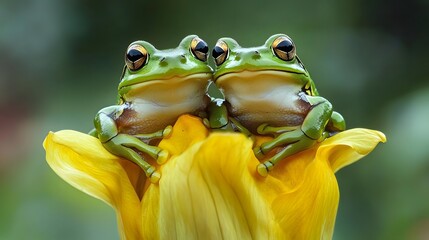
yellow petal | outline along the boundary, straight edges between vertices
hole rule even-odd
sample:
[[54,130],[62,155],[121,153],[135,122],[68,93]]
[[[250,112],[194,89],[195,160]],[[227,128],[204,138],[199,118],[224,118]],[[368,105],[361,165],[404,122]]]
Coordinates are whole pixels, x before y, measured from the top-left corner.
[[317,158],[323,159],[327,159],[330,163],[333,171],[336,172],[342,168],[353,163],[370,153],[376,146],[379,142],[386,142],[386,136],[381,132],[368,129],[357,128],[341,132],[326,140],[322,143],[317,152]]
[[[159,183],[160,195],[159,231],[161,239],[269,239],[275,232],[279,232],[278,226],[272,222],[273,218],[270,208],[256,185],[254,173],[257,160],[253,157],[252,142],[243,135],[230,133],[214,133],[202,142],[197,143],[180,155],[172,158],[163,168],[163,177]],[[249,161],[254,162],[249,170]]]
[[276,221],[282,228],[285,235],[285,239],[330,239],[332,238],[339,197],[338,185],[335,176],[328,163],[318,158],[314,159],[314,149],[310,149],[287,159],[288,163],[284,164],[283,169],[286,173],[290,173],[291,179],[286,176],[282,176],[283,182],[291,190],[284,192],[280,192],[275,195],[272,205],[275,215]]
[[179,155],[185,151],[194,144],[205,139],[208,135],[208,130],[203,124],[201,119],[191,115],[182,115],[176,122],[169,137],[160,142],[159,147],[168,151],[170,155]]
[[[165,164],[159,167],[162,175],[159,185],[147,183],[143,190],[134,183],[142,174],[132,163],[116,157],[105,151],[97,139],[79,133],[67,131],[49,134],[45,142],[48,162],[57,173],[71,184],[93,196],[102,199],[117,209],[119,222],[124,226],[123,238],[135,239],[325,239],[332,238],[339,197],[338,185],[334,173],[341,168],[352,163],[370,152],[380,141],[385,142],[385,136],[380,132],[363,129],[355,129],[342,132],[307,150],[296,154],[280,162],[266,178],[260,177],[256,172],[256,167],[259,162],[252,153],[253,142],[240,133],[209,133],[199,118],[183,115],[174,126],[171,136],[161,141],[159,146],[169,151],[171,157]],[[257,137],[257,145],[270,139],[265,137]],[[137,194],[145,193],[140,203]]]
[[275,177],[278,172],[265,178],[259,177],[256,173],[256,167],[259,162],[253,155],[252,142],[240,134],[228,133],[230,134],[214,133],[205,140],[194,145],[179,156],[174,157],[163,167],[163,177],[159,183],[160,195],[159,231],[161,239],[200,239],[209,236],[213,239],[330,239],[332,236],[338,202],[338,186],[334,175],[327,161],[314,160],[314,149],[302,153],[296,158],[290,158],[280,166],[284,174],[293,173],[296,179],[289,182]]
[[[338,186],[334,173],[342,163],[351,163],[369,153],[379,141],[384,141],[383,135],[376,131],[360,129],[344,132],[312,148],[289,157],[276,166],[266,179],[257,175],[255,169],[259,162],[253,155],[251,141],[238,133],[213,133],[206,139],[192,144],[182,153],[173,156],[162,168],[163,176],[159,184],[159,199],[159,208],[158,229],[161,239],[199,239],[203,238],[224,239],[332,239],[339,198]],[[193,135],[195,128],[188,128],[186,134]],[[175,141],[174,137],[162,141],[166,145],[170,141]],[[265,138],[257,141],[262,142],[269,139]]]
[[64,130],[54,133],[49,133],[43,144],[46,151],[46,159],[51,168],[62,178],[71,185],[84,192],[107,203],[117,211],[118,222],[121,232],[121,238],[125,239],[139,239],[141,236],[141,211],[139,199],[122,164],[127,165],[128,162],[113,155],[104,149],[99,140],[86,134],[68,130]]

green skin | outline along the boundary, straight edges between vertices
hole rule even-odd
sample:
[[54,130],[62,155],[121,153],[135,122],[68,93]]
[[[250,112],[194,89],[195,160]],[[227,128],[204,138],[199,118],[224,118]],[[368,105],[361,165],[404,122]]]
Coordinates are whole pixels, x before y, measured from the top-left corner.
[[158,50],[148,42],[142,41],[136,41],[130,45],[137,44],[142,46],[148,51],[148,60],[142,68],[134,71],[125,66],[122,78],[118,88],[118,104],[101,109],[96,116],[94,120],[95,129],[89,133],[98,138],[106,149],[112,153],[132,161],[141,167],[153,183],[158,182],[161,176],[154,166],[148,163],[145,159],[147,155],[156,160],[158,164],[164,163],[168,157],[168,152],[158,147],[150,145],[150,141],[154,139],[160,139],[168,136],[172,129],[171,125],[175,123],[178,117],[183,114],[190,114],[199,115],[204,113],[208,101],[205,92],[208,82],[212,77],[212,70],[205,61],[197,59],[190,49],[191,41],[198,36],[192,35],[184,38],[176,49]]
[[228,45],[229,52],[224,62],[217,66],[213,75],[214,82],[224,95],[225,103],[220,105],[212,101],[209,106],[209,117],[208,122],[212,128],[241,131],[246,134],[270,135],[275,138],[254,149],[254,153],[260,160],[265,154],[278,147],[283,148],[268,160],[258,165],[257,170],[261,176],[267,176],[269,171],[281,160],[291,155],[306,149],[334,134],[345,129],[345,122],[342,116],[333,110],[330,102],[324,98],[319,96],[315,86],[309,74],[297,57],[287,61],[280,59],[274,52],[272,45],[275,39],[285,34],[278,34],[270,37],[261,47],[243,48],[234,40],[230,38],[219,39]]

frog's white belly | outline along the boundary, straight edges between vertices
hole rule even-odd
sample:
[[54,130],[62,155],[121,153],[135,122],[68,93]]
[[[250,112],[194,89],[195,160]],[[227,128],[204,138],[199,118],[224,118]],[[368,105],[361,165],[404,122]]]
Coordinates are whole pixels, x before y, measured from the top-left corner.
[[310,105],[297,94],[301,91],[302,85],[298,82],[283,79],[282,75],[264,74],[265,73],[258,74],[252,73],[254,76],[248,78],[242,73],[234,75],[230,73],[227,81],[216,81],[221,88],[229,105],[228,106],[229,113],[243,125],[251,131],[254,132],[259,125],[266,123],[272,126],[296,126],[301,124],[309,110]]
[[[207,99],[205,95],[205,91],[207,83],[210,78],[210,74],[196,74],[186,78],[163,80],[157,80],[144,83],[138,88],[129,92],[126,100],[131,102],[120,118],[120,131],[131,134],[142,133],[148,133],[163,129],[167,126],[174,124],[180,115],[187,114],[197,114],[205,110],[207,103]],[[134,97],[129,97],[130,94]]]

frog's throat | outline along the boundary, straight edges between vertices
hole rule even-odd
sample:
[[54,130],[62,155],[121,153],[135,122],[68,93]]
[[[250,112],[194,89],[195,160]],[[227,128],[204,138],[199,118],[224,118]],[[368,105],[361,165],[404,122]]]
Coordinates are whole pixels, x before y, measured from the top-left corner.
[[[275,79],[281,81],[285,84],[293,84],[305,86],[309,81],[309,79],[307,75],[303,73],[299,73],[290,71],[278,70],[242,70],[244,71],[239,71],[226,73],[219,76],[214,79],[214,80],[217,85],[221,85],[235,79],[248,80],[250,85],[252,80],[256,81],[259,79],[263,80],[266,79]],[[270,84],[270,82],[266,82],[266,84]]]

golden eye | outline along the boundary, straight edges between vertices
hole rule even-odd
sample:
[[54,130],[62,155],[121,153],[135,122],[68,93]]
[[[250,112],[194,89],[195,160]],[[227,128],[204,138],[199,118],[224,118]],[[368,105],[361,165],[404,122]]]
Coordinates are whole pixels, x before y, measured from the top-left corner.
[[285,36],[281,36],[274,40],[272,44],[272,48],[276,56],[281,59],[285,61],[291,61],[289,60],[295,59],[294,58],[296,54],[296,50],[295,46],[293,42],[289,37]]
[[127,66],[130,70],[135,71],[143,67],[146,63],[148,58],[148,54],[146,49],[142,46],[137,44],[132,44],[128,49],[126,53],[125,60]]
[[204,62],[207,61],[209,48],[208,47],[207,43],[201,39],[197,37],[195,37],[191,42],[191,51],[195,57],[199,60]]
[[223,41],[219,40],[216,44],[214,48],[213,47],[212,55],[214,59],[217,66],[222,65],[220,64],[224,63],[228,56],[228,52],[229,52],[227,44]]

